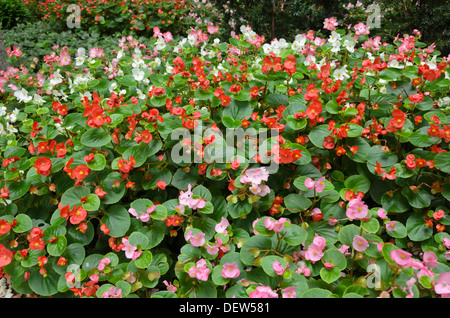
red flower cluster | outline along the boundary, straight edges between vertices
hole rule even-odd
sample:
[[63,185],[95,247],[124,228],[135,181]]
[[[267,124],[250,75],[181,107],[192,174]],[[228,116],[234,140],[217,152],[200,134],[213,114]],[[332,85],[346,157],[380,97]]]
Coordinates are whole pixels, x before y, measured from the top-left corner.
[[46,157],[40,157],[35,161],[34,165],[34,169],[35,167],[37,173],[40,175],[44,176],[48,176],[51,172],[52,163],[50,159]]
[[92,93],[92,97],[93,101],[90,104],[88,97],[84,96],[83,102],[85,109],[83,115],[84,117],[88,117],[86,124],[91,127],[99,128],[105,123],[111,123],[111,118],[105,114],[104,110],[100,104],[101,100],[97,93]]
[[87,212],[83,207],[75,205],[72,209],[70,209],[70,205],[62,206],[61,201],[58,205],[58,209],[60,210],[60,216],[66,220],[67,221],[68,219],[70,223],[75,225],[80,223],[85,220],[87,216]]

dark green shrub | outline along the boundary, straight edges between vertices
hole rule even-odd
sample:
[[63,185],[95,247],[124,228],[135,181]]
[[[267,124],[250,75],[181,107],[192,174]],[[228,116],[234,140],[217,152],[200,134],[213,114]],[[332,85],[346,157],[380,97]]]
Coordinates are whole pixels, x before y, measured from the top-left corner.
[[19,0],[0,0],[0,25],[2,29],[9,29],[15,26],[20,22],[24,22],[31,19],[31,15],[26,6],[26,5]]

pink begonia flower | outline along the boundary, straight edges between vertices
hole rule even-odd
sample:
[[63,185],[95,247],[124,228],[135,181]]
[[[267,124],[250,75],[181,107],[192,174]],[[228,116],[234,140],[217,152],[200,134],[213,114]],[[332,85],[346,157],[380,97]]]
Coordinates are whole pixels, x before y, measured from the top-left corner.
[[304,183],[305,187],[309,188],[307,189],[310,190],[316,189],[314,190],[318,193],[324,192],[323,191],[325,187],[325,177],[321,177],[319,180],[315,181],[312,179],[311,178],[307,178]]
[[179,197],[179,202],[181,205],[188,206],[193,194],[191,190],[191,186],[189,183],[188,188],[188,190],[184,192],[185,191],[181,191]]
[[409,293],[408,294],[406,297],[407,298],[413,298],[414,296],[414,292],[413,294],[412,288],[414,284],[416,281],[417,280],[413,277],[409,279],[406,283],[407,284]]
[[346,209],[346,214],[349,219],[361,219],[366,217],[368,212],[368,206],[364,204],[364,202],[358,197],[359,198],[352,199],[348,204],[347,211]]
[[213,24],[209,24],[207,27],[207,30],[209,34],[219,33],[219,26],[214,26]]
[[71,59],[70,54],[66,51],[62,51],[60,55],[60,61],[61,65],[65,66],[71,64]]
[[423,261],[424,265],[428,267],[433,268],[437,267],[439,264],[437,260],[438,260],[436,254],[432,251],[426,251],[423,255]]
[[121,249],[124,251],[125,251],[125,256],[129,259],[135,260],[136,259],[142,254],[142,251],[137,251],[137,247],[134,246],[129,243],[128,239],[124,238],[122,238],[122,242],[124,245],[125,246]]
[[278,298],[278,294],[274,291],[268,286],[258,286],[255,291],[254,291],[249,294],[249,298]]
[[348,251],[350,247],[346,245],[345,246],[344,244],[340,246],[338,250],[343,254],[345,255],[349,255],[351,253],[349,252]]
[[338,26],[338,23],[335,17],[330,17],[332,18],[325,18],[325,20],[323,24],[325,29],[332,31],[335,31],[337,26]]
[[240,271],[235,261],[232,263],[228,263],[224,264],[221,273],[224,278],[236,278],[240,275]]
[[313,243],[319,246],[319,248],[323,250],[326,246],[326,239],[323,237],[316,234],[313,240]]
[[245,172],[245,175],[241,177],[240,182],[244,184],[246,183],[250,183],[258,185],[263,181],[268,181],[269,173],[264,167],[259,167],[261,168],[249,169]]
[[330,269],[334,268],[335,265],[327,262],[325,264],[324,262],[324,266],[326,269]]
[[263,197],[270,193],[270,188],[266,185],[258,184],[260,185],[253,184],[249,189],[252,193],[261,197]]
[[139,213],[133,208],[129,208],[128,212],[135,217],[143,222],[148,222],[150,219],[150,214],[157,208],[155,207],[157,206],[153,205],[144,212],[139,212]]
[[188,204],[189,208],[194,209],[200,209],[205,207],[206,201],[205,199],[191,199]]
[[394,261],[401,267],[407,268],[411,266],[412,264],[412,254],[407,252],[400,249],[396,249],[398,250],[393,250],[390,254],[391,259]]
[[389,221],[387,222],[386,223],[386,230],[390,231],[394,231],[395,229],[395,227],[397,223],[397,221]]
[[186,240],[190,242],[192,246],[197,247],[198,247],[202,246],[205,242],[205,237],[204,239],[205,233],[201,232],[195,235],[192,235],[192,231],[191,230],[187,232],[186,239]]
[[268,230],[272,230],[277,233],[283,230],[285,226],[285,223],[288,222],[286,218],[281,218],[278,220],[273,220],[272,218],[268,217],[265,220],[264,224],[265,226]]
[[121,291],[123,290],[119,289],[115,289],[117,288],[115,286],[111,286],[108,291],[102,294],[102,298],[122,298]]
[[261,219],[259,218],[258,218],[254,220],[252,224],[253,232],[253,234],[257,235],[259,234],[255,229],[255,227],[256,223]]
[[106,265],[109,264],[110,264],[111,260],[109,258],[105,258],[101,260],[98,266],[98,269],[101,271],[103,271]]
[[282,291],[282,298],[296,298],[296,294],[295,290],[298,288],[294,286],[289,286],[291,287],[284,288]]
[[361,236],[357,235],[355,235],[353,240],[352,245],[355,250],[359,252],[362,252],[366,250],[369,246],[369,244],[367,240]]
[[225,233],[227,232],[226,229],[230,224],[227,218],[222,217],[221,220],[221,222],[216,224],[215,229],[216,232],[219,233]]
[[309,189],[307,190],[311,190],[314,189],[315,184],[314,180],[310,179],[312,178],[307,178],[304,183],[305,187]]
[[436,280],[434,286],[436,294],[437,293],[441,295],[443,295],[450,294],[450,272],[445,272],[440,274],[438,279]]
[[322,252],[323,250],[323,248],[317,244],[313,243],[311,244],[310,244],[305,254],[305,258],[313,263],[317,262],[318,261],[323,257],[324,253]]
[[328,220],[328,224],[331,226],[334,226],[336,223],[337,225],[338,219],[336,218],[331,218]]
[[219,247],[216,245],[211,245],[208,243],[207,243],[205,248],[206,248],[207,253],[211,255],[214,255],[218,253],[219,251]]
[[177,287],[175,287],[172,283],[168,283],[167,280],[164,280],[163,283],[167,286],[167,290],[175,293],[177,291]]
[[387,216],[385,210],[381,208],[379,209],[378,209],[377,213],[378,217],[379,217],[384,220],[384,218],[385,220]]
[[277,275],[282,275],[285,271],[285,269],[284,269],[279,261],[274,261],[272,265],[273,270],[274,270]]
[[443,238],[442,240],[447,249],[450,249],[450,239],[448,238]]
[[200,259],[200,260],[196,262],[195,266],[191,267],[188,271],[189,276],[193,278],[196,278],[203,281],[207,281],[210,270],[207,266],[206,262],[204,259]]

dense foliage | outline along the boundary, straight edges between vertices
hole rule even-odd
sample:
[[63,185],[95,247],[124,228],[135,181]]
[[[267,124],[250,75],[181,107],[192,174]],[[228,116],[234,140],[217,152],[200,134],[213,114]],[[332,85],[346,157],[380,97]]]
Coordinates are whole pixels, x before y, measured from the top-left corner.
[[176,34],[154,26],[148,39],[123,35],[112,48],[55,46],[38,71],[21,64],[22,51],[17,45],[7,49],[12,67],[0,72],[0,145],[2,178],[0,184],[0,269],[10,277],[15,291],[47,297],[306,297],[415,297],[450,297],[449,174],[450,170],[449,61],[421,40],[418,31],[389,42],[373,36],[365,23],[357,23],[349,29],[340,29],[337,20],[328,17],[321,32],[294,33],[291,40],[268,40],[244,25],[235,36],[221,42],[216,25],[203,24]]

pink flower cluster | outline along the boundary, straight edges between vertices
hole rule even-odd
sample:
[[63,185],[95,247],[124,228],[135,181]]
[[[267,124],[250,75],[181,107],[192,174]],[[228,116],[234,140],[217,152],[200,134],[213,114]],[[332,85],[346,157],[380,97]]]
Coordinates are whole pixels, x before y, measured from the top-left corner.
[[332,18],[326,18],[324,22],[324,29],[326,29],[330,31],[335,31],[337,26],[338,26],[338,23],[335,17],[330,17]]
[[210,270],[207,266],[205,259],[201,259],[196,262],[195,266],[193,266],[189,268],[188,273],[190,277],[198,279],[202,281],[207,281],[209,276]]
[[128,240],[127,238],[122,238],[122,242],[124,245],[122,249],[124,252],[125,250],[125,256],[129,259],[135,260],[136,259],[142,254],[142,250],[138,251],[136,246],[131,245]]
[[348,218],[352,220],[355,219],[362,219],[366,217],[368,213],[368,206],[364,204],[364,203],[360,197],[357,197],[357,198],[350,200],[347,207],[346,214]]
[[266,185],[261,183],[264,181],[268,182],[269,172],[263,167],[259,167],[261,168],[249,169],[245,173],[240,179],[240,183],[244,184],[251,183],[249,190],[254,194],[263,197],[269,193],[270,193],[270,188]]
[[305,259],[311,261],[313,264],[318,261],[321,260],[324,254],[323,251],[324,250],[326,246],[326,239],[316,234],[313,240],[313,241],[308,247],[305,253],[304,254]]
[[304,183],[305,187],[309,189],[310,191],[314,189],[317,192],[315,193],[320,193],[324,191],[325,185],[324,180],[325,182],[325,177],[321,177],[319,180],[315,181],[311,178],[307,178]]
[[129,208],[128,212],[135,217],[143,222],[148,222],[150,219],[150,215],[156,208],[155,204],[154,206],[153,204],[152,206],[145,211],[146,212],[142,211],[138,212],[133,208]]
[[188,184],[188,190],[184,192],[185,191],[181,191],[179,197],[179,204],[176,208],[180,213],[184,213],[185,207],[188,207],[193,210],[198,209],[205,207],[206,200],[201,198],[193,198],[193,194],[191,190],[192,185]]

